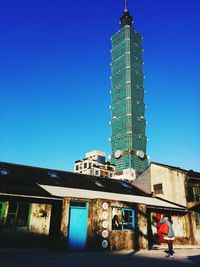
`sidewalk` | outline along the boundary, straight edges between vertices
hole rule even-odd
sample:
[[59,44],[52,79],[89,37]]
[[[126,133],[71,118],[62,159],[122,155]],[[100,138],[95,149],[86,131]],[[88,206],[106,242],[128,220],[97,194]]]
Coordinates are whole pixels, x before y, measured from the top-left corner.
[[[174,250],[181,249],[187,249],[185,250],[190,249],[200,249],[200,246],[194,245],[174,245],[173,248],[174,246]],[[162,250],[167,248],[167,244],[163,244],[161,245],[154,245],[152,249],[155,250],[160,250],[158,249]]]

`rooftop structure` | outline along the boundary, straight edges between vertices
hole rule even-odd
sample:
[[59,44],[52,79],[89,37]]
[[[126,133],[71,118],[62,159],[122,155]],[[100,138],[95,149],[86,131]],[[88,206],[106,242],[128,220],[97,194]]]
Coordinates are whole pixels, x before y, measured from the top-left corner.
[[88,175],[104,177],[111,178],[113,175],[115,170],[115,166],[109,163],[111,162],[107,161],[106,160],[106,153],[101,151],[95,150],[87,153],[86,154],[84,159],[75,161],[74,168],[74,172],[77,173],[88,174]]

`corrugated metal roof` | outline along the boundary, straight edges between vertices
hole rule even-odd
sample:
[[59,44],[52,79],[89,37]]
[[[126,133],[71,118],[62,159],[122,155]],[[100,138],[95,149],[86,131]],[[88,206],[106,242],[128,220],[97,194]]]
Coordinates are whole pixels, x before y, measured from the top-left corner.
[[156,197],[141,196],[135,195],[121,194],[109,192],[103,192],[91,190],[78,189],[72,188],[45,185],[39,184],[42,188],[48,192],[53,196],[58,197],[71,197],[80,198],[91,199],[95,199],[99,198],[100,199],[121,201],[134,203],[145,204],[149,206],[160,207],[172,209],[182,210],[186,210],[186,207],[181,207],[175,204],[173,204],[163,200],[155,198]]

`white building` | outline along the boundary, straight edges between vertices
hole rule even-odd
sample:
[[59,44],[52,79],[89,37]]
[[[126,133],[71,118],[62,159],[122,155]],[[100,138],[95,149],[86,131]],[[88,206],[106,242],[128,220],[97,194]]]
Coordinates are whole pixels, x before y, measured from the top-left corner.
[[91,175],[95,176],[106,177],[111,178],[114,174],[115,170],[115,166],[111,164],[109,163],[111,162],[106,161],[106,153],[101,151],[96,150],[86,153],[85,157],[84,159],[75,161],[74,167],[74,171],[75,173],[79,173]]

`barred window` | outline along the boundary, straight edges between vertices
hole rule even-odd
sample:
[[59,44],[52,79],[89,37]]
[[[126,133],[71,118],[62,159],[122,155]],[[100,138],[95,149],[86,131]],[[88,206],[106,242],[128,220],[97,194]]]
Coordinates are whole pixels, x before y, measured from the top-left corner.
[[157,194],[163,194],[163,190],[162,183],[157,184],[153,185],[154,193]]
[[6,224],[10,226],[15,226],[22,227],[27,226],[28,222],[29,212],[30,208],[30,204],[26,203],[9,202],[8,215],[7,214]]

